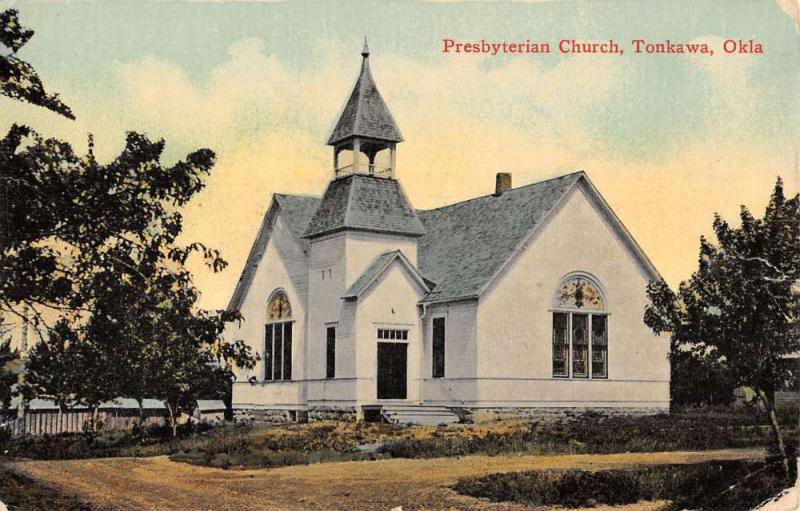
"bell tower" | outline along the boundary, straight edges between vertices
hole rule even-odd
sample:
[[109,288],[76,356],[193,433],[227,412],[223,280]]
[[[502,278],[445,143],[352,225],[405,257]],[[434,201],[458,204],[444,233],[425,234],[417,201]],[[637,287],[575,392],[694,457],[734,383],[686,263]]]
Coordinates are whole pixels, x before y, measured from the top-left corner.
[[363,51],[361,69],[356,83],[337,123],[327,142],[333,149],[333,164],[335,179],[355,174],[362,174],[391,179],[395,178],[396,162],[396,145],[404,140],[389,110],[376,86],[369,67],[369,49],[365,37]]

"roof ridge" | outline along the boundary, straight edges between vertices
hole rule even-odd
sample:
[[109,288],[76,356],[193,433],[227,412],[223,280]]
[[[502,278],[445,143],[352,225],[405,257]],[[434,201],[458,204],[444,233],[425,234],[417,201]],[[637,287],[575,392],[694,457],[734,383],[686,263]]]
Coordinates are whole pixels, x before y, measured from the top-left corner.
[[[528,188],[536,185],[540,185],[548,182],[579,174],[586,175],[585,171],[581,170],[580,170],[531,183],[511,189],[504,193],[505,194]],[[486,194],[445,205],[429,209],[416,209],[418,213],[432,212],[477,200],[495,196],[494,194]]]
[[273,195],[277,196],[286,197],[295,197],[306,198],[321,199],[321,197],[319,196],[309,194],[287,193],[278,192],[274,192]]
[[372,79],[369,67],[368,54],[362,58],[362,64],[358,79],[357,80],[358,94],[355,111],[355,117],[353,125],[353,132],[358,133],[360,121],[360,113],[362,106],[362,101],[365,88],[361,78],[364,78],[365,72],[370,80]]
[[[345,225],[351,225],[351,210],[353,203],[352,196],[353,198],[353,193],[354,185],[351,185],[347,187],[346,205],[343,220]],[[345,179],[349,179],[354,182],[355,180],[354,176],[357,174],[353,174],[350,176],[345,177]]]

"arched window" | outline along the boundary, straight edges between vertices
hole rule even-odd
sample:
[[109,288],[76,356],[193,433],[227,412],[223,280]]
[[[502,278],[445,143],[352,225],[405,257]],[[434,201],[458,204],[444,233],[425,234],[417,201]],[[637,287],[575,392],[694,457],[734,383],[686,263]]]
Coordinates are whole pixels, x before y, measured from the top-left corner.
[[557,378],[608,378],[608,319],[603,292],[599,284],[593,277],[583,274],[572,274],[563,279],[554,297],[553,328],[553,376]]
[[267,321],[275,321],[291,319],[291,307],[288,298],[283,290],[277,290],[271,295],[267,309]]
[[264,381],[279,380],[291,380],[292,374],[292,329],[293,323],[291,319],[292,315],[290,303],[286,294],[283,290],[279,289],[273,292],[269,298],[266,313],[264,353],[263,359],[264,365]]

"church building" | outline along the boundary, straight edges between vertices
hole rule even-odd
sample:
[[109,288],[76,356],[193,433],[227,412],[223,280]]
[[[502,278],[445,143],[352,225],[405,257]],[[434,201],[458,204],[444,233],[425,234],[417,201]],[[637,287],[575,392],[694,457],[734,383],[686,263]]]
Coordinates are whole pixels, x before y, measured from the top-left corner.
[[658,277],[656,269],[583,171],[513,188],[510,174],[496,174],[494,193],[430,210],[416,210],[400,184],[395,154],[403,138],[371,75],[366,44],[360,74],[327,144],[333,148],[333,177],[322,197],[274,194],[228,307],[243,314],[243,322],[230,324],[225,334],[229,341],[242,340],[261,356],[253,371],[240,371],[233,387],[233,408],[236,416],[268,420],[358,419],[382,416],[395,422],[438,423],[455,421],[474,412],[522,413],[571,409],[600,409],[637,413],[669,410],[669,339],[653,335],[643,322],[647,282]]

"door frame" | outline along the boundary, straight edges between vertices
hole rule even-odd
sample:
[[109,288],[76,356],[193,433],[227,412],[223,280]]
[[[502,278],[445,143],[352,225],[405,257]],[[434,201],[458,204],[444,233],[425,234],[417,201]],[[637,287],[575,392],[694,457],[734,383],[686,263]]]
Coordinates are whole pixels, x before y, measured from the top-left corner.
[[[408,340],[386,340],[382,339],[377,341],[375,345],[376,349],[375,368],[375,400],[383,402],[404,402],[409,400],[409,376],[409,344]],[[380,375],[379,354],[379,347],[381,343],[390,344],[398,344],[405,345],[406,350],[405,355],[405,398],[380,398],[378,395]]]

